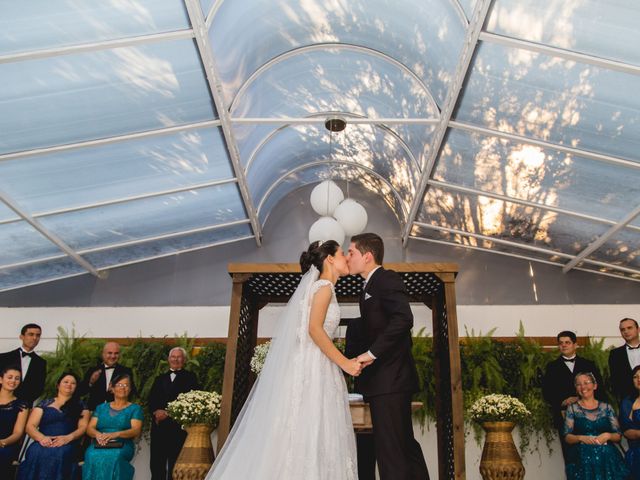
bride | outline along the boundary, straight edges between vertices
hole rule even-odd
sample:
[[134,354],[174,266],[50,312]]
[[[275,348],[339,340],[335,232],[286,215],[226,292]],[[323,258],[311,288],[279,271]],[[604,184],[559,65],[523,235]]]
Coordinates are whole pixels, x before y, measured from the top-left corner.
[[221,451],[206,478],[230,480],[249,479],[357,480],[356,447],[344,377],[340,369],[351,375],[358,376],[363,368],[355,359],[348,359],[334,346],[332,339],[339,325],[340,313],[334,290],[338,277],[349,274],[346,257],[336,241],[313,242],[300,258],[303,277],[280,318],[263,368]]

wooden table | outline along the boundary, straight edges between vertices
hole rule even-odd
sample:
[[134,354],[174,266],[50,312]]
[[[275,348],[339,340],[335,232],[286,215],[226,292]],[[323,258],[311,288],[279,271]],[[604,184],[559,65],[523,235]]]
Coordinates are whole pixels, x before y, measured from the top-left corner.
[[[356,433],[372,433],[372,422],[369,404],[363,401],[350,401],[350,409],[352,418],[353,428]],[[423,402],[412,402],[411,407],[413,412],[423,407]]]

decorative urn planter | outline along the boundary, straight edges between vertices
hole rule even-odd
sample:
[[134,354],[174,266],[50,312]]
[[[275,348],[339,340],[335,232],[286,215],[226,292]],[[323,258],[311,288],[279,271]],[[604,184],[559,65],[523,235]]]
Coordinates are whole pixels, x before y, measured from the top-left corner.
[[211,434],[213,431],[213,426],[206,424],[196,424],[184,427],[187,432],[187,437],[174,467],[173,472],[173,480],[203,480],[206,476],[214,460],[214,454],[211,439]]
[[486,434],[485,442],[479,468],[483,480],[520,480],[524,478],[525,470],[520,457],[513,440],[512,431],[515,426],[515,422],[485,422],[481,424]]

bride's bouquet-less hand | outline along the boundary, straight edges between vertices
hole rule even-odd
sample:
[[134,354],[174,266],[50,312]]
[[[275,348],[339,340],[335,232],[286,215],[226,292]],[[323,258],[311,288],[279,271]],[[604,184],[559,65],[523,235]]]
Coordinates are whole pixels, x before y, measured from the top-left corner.
[[216,392],[210,392],[198,390],[193,390],[188,392],[179,394],[178,397],[167,405],[167,412],[171,418],[184,427],[197,424],[204,424],[216,427],[220,416],[221,396]]

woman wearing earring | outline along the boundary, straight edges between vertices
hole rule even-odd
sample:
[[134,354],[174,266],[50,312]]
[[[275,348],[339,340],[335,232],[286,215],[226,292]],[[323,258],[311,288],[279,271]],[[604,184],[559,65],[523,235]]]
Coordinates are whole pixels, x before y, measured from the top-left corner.
[[28,414],[28,407],[26,402],[17,398],[14,393],[21,382],[21,373],[17,366],[11,366],[0,369],[0,478],[10,478],[12,467],[12,463],[17,457],[19,451],[20,441],[23,437]]

